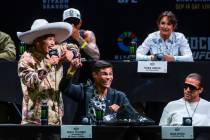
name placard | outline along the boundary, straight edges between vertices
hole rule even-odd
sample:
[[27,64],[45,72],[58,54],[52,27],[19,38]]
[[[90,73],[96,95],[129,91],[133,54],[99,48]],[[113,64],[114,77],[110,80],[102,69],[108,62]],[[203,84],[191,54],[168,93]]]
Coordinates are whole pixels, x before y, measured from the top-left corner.
[[161,129],[161,135],[162,139],[193,139],[194,137],[193,131],[193,127],[191,126],[162,126]]
[[138,67],[137,72],[148,73],[167,73],[167,61],[138,61]]
[[92,138],[92,126],[90,125],[62,125],[61,128],[61,138],[76,138],[80,139],[85,138]]

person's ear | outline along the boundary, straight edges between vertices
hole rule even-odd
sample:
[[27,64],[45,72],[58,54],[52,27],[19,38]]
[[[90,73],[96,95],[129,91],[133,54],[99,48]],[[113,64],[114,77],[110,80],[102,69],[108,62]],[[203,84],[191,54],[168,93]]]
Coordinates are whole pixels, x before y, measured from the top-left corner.
[[80,20],[79,25],[81,26],[83,22],[84,21]]
[[160,22],[157,21],[156,24],[159,30],[160,26]]
[[96,72],[92,72],[92,76],[95,80],[96,76]]
[[173,25],[173,31],[175,31],[176,27],[177,26]]
[[79,24],[77,26],[78,29],[80,29],[82,25],[82,20],[80,20]]
[[38,41],[34,41],[33,43],[34,47],[36,47],[40,45],[40,42]]
[[40,42],[38,40],[36,43],[36,46],[39,46],[40,44]]
[[199,90],[200,94],[201,93],[203,92],[203,88],[202,86]]

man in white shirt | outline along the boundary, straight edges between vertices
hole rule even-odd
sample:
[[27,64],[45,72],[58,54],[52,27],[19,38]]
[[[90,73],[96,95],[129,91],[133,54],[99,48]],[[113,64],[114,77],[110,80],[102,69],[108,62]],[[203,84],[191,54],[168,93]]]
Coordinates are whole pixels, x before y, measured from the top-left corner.
[[184,84],[184,97],[178,100],[172,101],[167,104],[162,114],[159,125],[164,126],[190,125],[195,126],[209,126],[210,124],[210,102],[207,101],[201,98],[200,95],[203,91],[202,78],[199,74],[195,73],[190,73],[186,78]]

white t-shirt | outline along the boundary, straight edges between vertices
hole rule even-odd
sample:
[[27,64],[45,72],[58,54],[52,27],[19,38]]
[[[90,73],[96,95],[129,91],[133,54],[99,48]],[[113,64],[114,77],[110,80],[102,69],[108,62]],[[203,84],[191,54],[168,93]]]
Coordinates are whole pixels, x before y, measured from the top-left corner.
[[[186,106],[184,98],[181,98],[181,99],[169,102],[164,109],[161,117],[159,125],[167,126],[171,126],[182,125],[183,119],[183,117],[192,117],[192,125],[195,126],[210,126],[210,102],[207,101],[201,98],[199,102],[195,102],[191,103],[186,101]],[[187,105],[187,109],[186,107]]]

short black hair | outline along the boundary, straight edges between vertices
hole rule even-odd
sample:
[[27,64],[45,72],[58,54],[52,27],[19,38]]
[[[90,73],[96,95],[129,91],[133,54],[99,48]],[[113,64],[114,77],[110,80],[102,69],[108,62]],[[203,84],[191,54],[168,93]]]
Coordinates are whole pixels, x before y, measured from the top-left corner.
[[109,68],[109,67],[113,68],[112,64],[111,63],[104,60],[99,60],[95,61],[95,62],[92,67],[92,72],[97,72],[101,69],[105,68]]
[[63,21],[74,25],[75,25],[75,26],[79,24],[80,23],[80,19],[74,17],[70,17],[66,19]]

